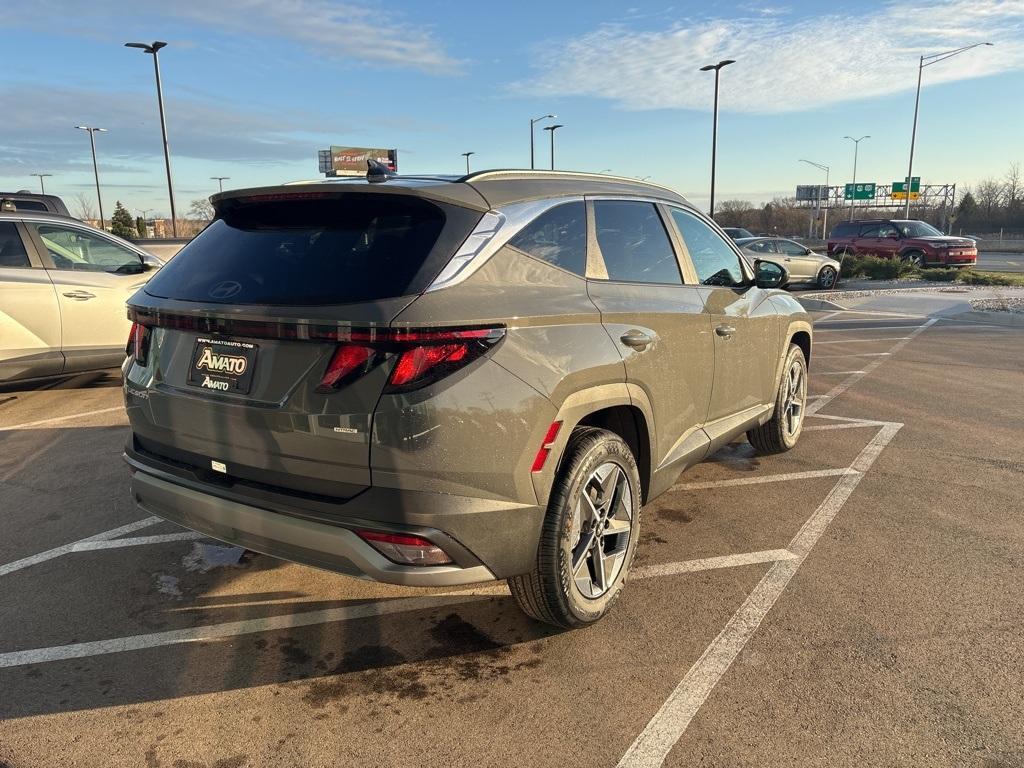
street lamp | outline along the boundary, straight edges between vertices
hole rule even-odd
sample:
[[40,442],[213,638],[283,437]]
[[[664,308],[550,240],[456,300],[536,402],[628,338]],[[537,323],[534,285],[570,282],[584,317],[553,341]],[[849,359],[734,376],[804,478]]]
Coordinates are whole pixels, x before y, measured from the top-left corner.
[[905,188],[906,196],[905,218],[910,218],[910,204],[911,200],[910,189],[912,174],[914,153],[923,68],[945,60],[959,54],[980,46],[993,46],[992,42],[983,42],[974,44],[957,49],[929,55],[922,55],[919,60],[919,68],[912,133],[908,171]]
[[711,172],[710,206],[709,215],[713,218],[714,214],[717,138],[718,116],[719,88],[720,71],[723,67],[736,62],[733,60],[723,60],[716,64],[701,67],[699,71],[715,71],[715,77],[713,131],[712,157]]
[[550,167],[552,171],[555,169],[555,164],[554,139],[556,130],[565,126],[561,124],[557,124],[545,127],[543,130],[550,132]]
[[[826,204],[823,210],[822,237],[826,239],[827,228],[828,200],[828,196],[830,191],[829,186],[829,174],[830,170],[829,166],[805,159],[800,159],[799,161],[810,165],[825,171],[826,175],[825,194],[826,198],[825,200]],[[818,207],[822,209],[821,202],[821,195],[819,189],[818,200]]]
[[29,175],[39,178],[41,190],[41,194],[45,194],[44,178],[53,176],[49,173],[33,173]]
[[860,141],[869,138],[871,138],[869,134],[855,139],[850,136],[844,136],[843,138],[853,141],[855,145],[854,163],[853,170],[853,192],[851,196],[850,219],[852,222],[854,214],[854,208],[856,197],[856,182],[857,162],[859,146]]
[[97,132],[107,132],[107,129],[80,125],[75,128],[87,131],[89,134],[91,147],[98,206],[100,222],[100,229],[104,229],[104,221],[98,173],[98,168],[94,135]]
[[161,80],[158,56],[158,51],[167,45],[167,42],[155,41],[151,44],[141,43],[126,43],[124,47],[137,48],[153,56],[155,74],[165,162],[172,226],[172,235],[177,238],[176,218],[170,160]]
[[465,158],[466,168],[466,174],[469,175],[470,171],[470,156],[476,154],[474,151],[466,152],[460,154]]
[[212,180],[217,180],[219,183],[219,192],[223,192],[223,180],[228,180],[232,177],[216,176],[214,177],[208,177]]
[[535,169],[534,135],[535,133],[534,127],[535,123],[547,119],[556,119],[558,115],[548,114],[537,118],[530,119],[530,154],[531,158],[530,163],[530,168]]

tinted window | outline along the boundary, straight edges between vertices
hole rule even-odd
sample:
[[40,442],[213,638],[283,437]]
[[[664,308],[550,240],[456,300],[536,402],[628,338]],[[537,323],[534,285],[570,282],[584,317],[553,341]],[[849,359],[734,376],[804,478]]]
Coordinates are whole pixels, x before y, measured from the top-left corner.
[[16,226],[13,222],[0,222],[0,268],[13,267],[29,267],[30,263],[23,243]]
[[[316,199],[262,202],[239,201],[230,206],[147,284],[146,292],[157,296],[202,302],[312,305],[367,301],[422,292],[445,263],[425,264],[445,224],[445,214],[438,206],[418,198],[380,194],[365,194]],[[447,262],[457,245],[443,253]],[[469,229],[460,232],[464,240]]]
[[48,211],[47,206],[42,202],[30,200],[21,200],[13,199],[11,201],[17,210],[22,211],[37,211],[44,212]]
[[594,205],[597,240],[605,263],[609,280],[620,281],[678,284],[682,282],[677,260],[664,226],[654,205],[650,203],[629,201],[596,201]]
[[586,231],[586,211],[585,204],[581,201],[560,205],[542,214],[509,241],[510,245],[534,257],[582,276],[586,271],[587,244]]
[[881,227],[878,223],[861,226],[859,233],[859,236],[863,238],[876,238],[880,236]]
[[767,240],[754,240],[742,245],[743,248],[752,252],[766,254],[776,252],[773,241]]
[[733,287],[745,284],[746,280],[737,255],[720,235],[698,218],[679,209],[672,208],[673,218],[680,231],[701,283],[706,285],[725,286]]
[[801,256],[806,255],[807,249],[799,244],[791,241],[782,240],[777,242],[777,246],[780,252],[783,254],[791,256]]
[[83,230],[56,225],[40,224],[35,227],[57,270],[100,271],[125,274],[130,273],[138,273],[142,271],[141,257],[134,252],[100,235]]
[[832,231],[831,238],[847,237],[856,235],[858,226],[857,224],[845,223],[836,226]]

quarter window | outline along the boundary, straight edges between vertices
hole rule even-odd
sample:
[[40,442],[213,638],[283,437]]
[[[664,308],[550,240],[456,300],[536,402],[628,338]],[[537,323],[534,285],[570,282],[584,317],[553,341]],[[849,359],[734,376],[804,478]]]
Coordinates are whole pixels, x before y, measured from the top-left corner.
[[670,284],[681,284],[682,280],[676,256],[657,210],[652,203],[633,201],[599,201],[594,202],[596,235],[609,279],[615,281]]
[[583,201],[561,204],[543,213],[510,240],[509,245],[531,256],[581,276],[585,275],[587,252],[586,223],[586,210]]
[[21,268],[30,267],[29,259],[20,235],[15,224],[11,222],[1,222],[0,227],[0,268]]
[[56,269],[83,271],[99,271],[115,273],[137,273],[143,271],[142,260],[136,253],[101,236],[82,230],[59,226],[39,224],[37,230],[42,241],[54,263]]
[[758,240],[743,246],[745,250],[757,253],[766,254],[776,252],[774,245],[771,240]]
[[736,287],[746,284],[745,274],[740,264],[739,257],[719,234],[698,218],[682,210],[673,208],[672,216],[679,229],[697,273],[699,281],[705,285]]

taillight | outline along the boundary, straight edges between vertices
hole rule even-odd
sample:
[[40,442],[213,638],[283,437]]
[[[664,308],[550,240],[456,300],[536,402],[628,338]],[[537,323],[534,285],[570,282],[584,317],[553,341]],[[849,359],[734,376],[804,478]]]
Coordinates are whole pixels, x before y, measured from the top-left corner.
[[147,360],[150,337],[150,329],[139,323],[133,322],[126,347],[126,355],[132,357],[141,365],[145,365]]
[[450,556],[434,543],[421,536],[364,530],[357,530],[356,534],[386,558],[398,564],[420,566],[432,566],[449,564],[453,562]]
[[321,393],[333,392],[366,373],[389,356],[397,357],[385,387],[385,392],[394,394],[412,391],[424,387],[449,375],[484,355],[502,339],[506,330],[501,327],[454,329],[379,329],[367,330],[353,329],[349,334],[349,340],[338,343],[317,389]]

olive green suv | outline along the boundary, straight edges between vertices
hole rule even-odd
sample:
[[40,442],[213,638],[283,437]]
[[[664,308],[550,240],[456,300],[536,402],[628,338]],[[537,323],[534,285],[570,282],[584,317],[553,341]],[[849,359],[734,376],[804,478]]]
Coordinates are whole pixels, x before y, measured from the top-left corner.
[[807,313],[780,288],[788,278],[782,266],[760,261],[749,267],[724,232],[675,192],[655,185],[591,174],[493,170],[456,177],[396,177],[376,168],[367,177],[234,191],[213,197],[216,219],[128,302],[133,325],[124,370],[124,395],[132,433],[124,455],[133,472],[132,494],[141,509],[221,540],[296,562],[399,584],[437,587],[506,578],[517,603],[531,616],[566,628],[599,620],[620,593],[638,545],[642,506],[673,486],[681,472],[744,433],[760,452],[787,451],[799,439],[805,410],[812,327]]

